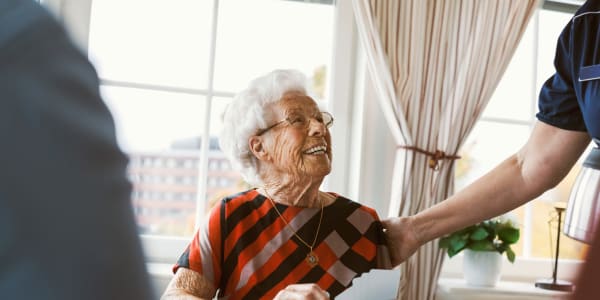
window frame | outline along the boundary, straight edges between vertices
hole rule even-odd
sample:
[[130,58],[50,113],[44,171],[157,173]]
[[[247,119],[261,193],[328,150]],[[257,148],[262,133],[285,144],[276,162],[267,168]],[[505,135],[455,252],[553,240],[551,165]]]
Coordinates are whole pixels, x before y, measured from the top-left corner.
[[[209,78],[208,89],[194,89],[168,86],[164,85],[138,83],[100,78],[100,86],[120,87],[191,94],[205,97],[207,103],[204,116],[205,124],[202,136],[202,140],[208,140],[210,135],[209,129],[210,115],[213,97],[225,97],[232,98],[235,93],[214,90],[213,86],[216,40],[219,4],[219,0],[214,0],[210,47],[208,78]],[[47,6],[62,21],[83,51],[87,53],[91,15],[92,4],[94,0],[42,0],[43,4]],[[146,261],[150,263],[173,263],[189,243],[192,237],[177,237],[140,234],[142,244]],[[341,76],[336,76],[332,73],[343,74],[350,73],[352,56],[341,55],[336,61],[341,71],[330,71],[328,75],[328,83],[332,78],[336,78],[336,87],[349,86],[350,75],[340,80]],[[208,143],[202,143],[199,160],[200,164],[198,174],[207,174],[208,164]],[[204,195],[207,188],[207,182],[205,176],[198,176],[198,189],[196,202],[204,202],[199,195]],[[351,39],[355,36],[351,34],[336,38],[336,45],[349,48],[347,44],[347,39]],[[204,205],[196,205],[196,219],[203,220],[205,215]],[[330,88],[329,92],[334,95],[340,94],[347,98],[348,94],[344,89],[338,88]],[[352,13],[348,2],[341,6],[346,9],[342,15],[347,16]],[[340,131],[343,122],[349,120],[342,118],[335,118]],[[345,157],[341,147],[336,147],[338,157]],[[202,220],[194,224],[196,229],[202,225]],[[340,24],[336,24],[337,32],[341,31]],[[343,186],[343,183],[330,183],[334,185]],[[348,17],[345,18],[344,24],[348,24]],[[336,5],[336,17],[338,14]]]

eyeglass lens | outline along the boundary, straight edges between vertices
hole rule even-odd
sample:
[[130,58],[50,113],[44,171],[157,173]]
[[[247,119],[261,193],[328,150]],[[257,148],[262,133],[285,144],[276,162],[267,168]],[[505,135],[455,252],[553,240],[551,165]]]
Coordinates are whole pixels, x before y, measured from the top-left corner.
[[[311,118],[309,118],[304,115],[291,115],[286,119],[290,124],[290,125],[298,127],[307,127],[310,123]],[[315,119],[319,122],[323,124],[328,128],[332,125],[333,121],[332,117],[329,113],[325,112],[321,112],[319,115],[314,118]]]

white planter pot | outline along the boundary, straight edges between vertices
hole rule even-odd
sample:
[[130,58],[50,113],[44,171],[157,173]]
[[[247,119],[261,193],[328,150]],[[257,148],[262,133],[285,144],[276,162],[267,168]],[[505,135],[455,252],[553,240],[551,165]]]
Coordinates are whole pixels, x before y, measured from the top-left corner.
[[500,253],[493,251],[474,251],[466,249],[464,250],[463,267],[463,272],[467,284],[473,286],[481,286],[494,287],[500,279],[502,263],[502,256]]

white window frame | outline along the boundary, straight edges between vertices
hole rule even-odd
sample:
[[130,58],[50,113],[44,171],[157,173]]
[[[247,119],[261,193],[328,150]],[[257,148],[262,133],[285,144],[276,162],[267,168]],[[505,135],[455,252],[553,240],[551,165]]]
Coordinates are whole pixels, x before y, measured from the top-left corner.
[[[387,214],[387,204],[390,193],[389,183],[385,183],[381,178],[391,178],[391,167],[389,163],[393,158],[395,146],[378,107],[371,102],[366,106],[365,99],[372,100],[375,95],[365,68],[364,55],[358,41],[351,1],[336,1],[335,13],[336,17],[334,33],[335,39],[331,70],[328,81],[330,103],[329,108],[336,117],[336,124],[332,129],[334,158],[334,168],[327,181],[327,189],[346,195],[353,199],[371,199],[367,204],[377,209],[383,217]],[[83,50],[87,51],[92,0],[42,0],[66,25],[75,41]],[[162,237],[141,235],[147,262],[173,263],[189,242],[189,238]],[[521,280],[551,276],[551,260],[522,257],[518,257],[515,265],[508,264],[504,266],[503,278],[517,278]],[[572,281],[582,262],[560,259],[559,264],[559,276]],[[442,276],[453,276],[460,273],[460,254],[457,259],[447,260]],[[567,1],[546,1],[543,7],[548,9],[569,10],[581,3],[575,2],[571,5],[562,3]],[[186,91],[194,93],[202,93],[208,97],[217,96],[233,96],[229,95],[219,95],[214,91]],[[204,158],[201,172],[206,169],[208,159]],[[114,85],[118,82],[104,81],[104,84]],[[202,137],[208,139],[208,126],[205,126],[206,135]],[[199,188],[199,195],[202,195],[205,187]],[[537,94],[531,98],[534,106]],[[203,149],[201,154],[206,156],[208,151]],[[159,89],[164,89],[169,87],[153,86]],[[212,78],[213,65],[209,71]],[[214,45],[211,54],[214,56]]]
[[[212,90],[212,81],[214,70],[215,43],[217,27],[219,0],[214,1],[211,35],[211,44],[208,75],[209,81],[208,90],[180,88],[158,85],[134,83],[110,80],[101,78],[101,85],[108,86],[116,86],[151,90],[177,92],[204,96],[207,100],[204,119],[205,123],[202,139],[209,140],[209,134],[210,107],[213,97],[234,97],[233,93]],[[42,3],[48,7],[63,23],[68,29],[71,36],[85,53],[88,49],[88,45],[92,0],[43,0]],[[147,262],[173,263],[185,248],[190,241],[191,237],[168,237],[140,234]],[[350,98],[349,93],[340,87],[350,86],[353,55],[332,56],[335,61],[333,65],[337,66],[338,70],[332,70],[329,74],[328,81],[336,81],[329,84],[329,93],[334,97],[341,97]],[[343,5],[338,5],[344,9],[336,9],[336,15],[341,15],[338,20],[344,24],[336,24],[336,33],[345,31],[340,26],[353,25],[353,19],[347,19],[353,12],[349,10],[351,6],[349,1],[342,1]],[[206,174],[208,166],[208,143],[202,143],[199,174]],[[336,47],[343,49],[349,49],[348,39],[353,39],[355,35],[351,33],[336,37]],[[203,201],[200,196],[205,194],[206,188],[206,181],[199,175],[198,180],[198,201]],[[328,185],[337,187],[330,190],[345,190],[346,184],[344,180],[336,181],[332,180]],[[343,124],[350,121],[341,114],[336,119],[338,131],[343,132]],[[341,162],[345,160],[344,146],[335,147],[337,156]],[[205,214],[203,205],[197,205],[196,220],[202,220]],[[345,76],[336,76],[336,74],[349,74]],[[202,222],[197,222],[196,227],[200,226]],[[336,109],[343,109],[343,104]],[[337,87],[330,87],[333,83]],[[340,164],[341,168],[345,164]]]

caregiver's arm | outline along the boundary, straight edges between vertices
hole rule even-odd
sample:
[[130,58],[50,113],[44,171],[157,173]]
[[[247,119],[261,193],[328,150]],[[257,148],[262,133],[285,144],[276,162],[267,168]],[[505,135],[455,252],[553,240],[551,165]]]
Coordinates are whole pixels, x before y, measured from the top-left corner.
[[504,161],[484,176],[451,197],[413,216],[388,219],[384,221],[384,227],[388,228],[387,235],[394,265],[399,264],[409,257],[422,245],[432,240],[468,226],[510,211],[535,198],[547,190],[557,185],[566,175],[586,148],[591,139],[586,132],[564,130],[538,121],[524,147]]

